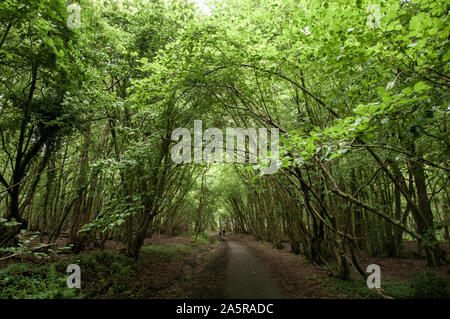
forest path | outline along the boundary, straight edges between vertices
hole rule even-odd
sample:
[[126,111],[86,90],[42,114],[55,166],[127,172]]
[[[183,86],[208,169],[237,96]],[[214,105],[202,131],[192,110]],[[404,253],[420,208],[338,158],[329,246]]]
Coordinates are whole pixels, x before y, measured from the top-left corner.
[[253,256],[245,246],[234,240],[226,238],[228,258],[227,277],[225,285],[225,293],[227,298],[238,299],[281,299],[285,297],[280,288],[273,278],[266,266],[260,260]]

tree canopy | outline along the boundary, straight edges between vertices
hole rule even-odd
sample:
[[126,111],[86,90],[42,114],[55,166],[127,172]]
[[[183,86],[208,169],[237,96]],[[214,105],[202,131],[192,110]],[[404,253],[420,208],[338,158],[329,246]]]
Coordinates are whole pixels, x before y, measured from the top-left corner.
[[[145,238],[156,232],[176,233],[226,227],[273,243],[278,248],[287,237],[294,253],[303,254],[314,263],[326,266],[336,277],[347,278],[351,269],[364,276],[354,254],[355,247],[376,254],[401,255],[403,239],[418,241],[430,266],[449,262],[441,244],[449,239],[449,105],[449,1],[427,0],[256,0],[208,1],[208,13],[189,0],[168,0],[76,1],[80,9],[80,26],[69,26],[73,12],[63,0],[8,0],[0,2],[0,246],[10,246],[22,229],[48,234],[50,243],[68,231],[75,252],[113,238],[126,244],[126,254],[137,259]],[[175,163],[171,157],[173,130],[186,127],[193,135],[194,120],[201,120],[205,129],[232,127],[278,129],[280,136],[277,174],[261,174],[266,164]]]

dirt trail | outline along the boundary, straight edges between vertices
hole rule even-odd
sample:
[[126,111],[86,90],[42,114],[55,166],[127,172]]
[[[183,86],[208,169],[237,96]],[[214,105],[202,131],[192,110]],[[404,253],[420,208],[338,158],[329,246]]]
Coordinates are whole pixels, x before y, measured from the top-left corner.
[[271,275],[267,268],[262,262],[252,255],[246,247],[232,239],[227,239],[226,242],[228,247],[227,251],[228,255],[227,280],[225,286],[225,293],[227,298],[238,299],[280,299],[285,298],[283,293]]

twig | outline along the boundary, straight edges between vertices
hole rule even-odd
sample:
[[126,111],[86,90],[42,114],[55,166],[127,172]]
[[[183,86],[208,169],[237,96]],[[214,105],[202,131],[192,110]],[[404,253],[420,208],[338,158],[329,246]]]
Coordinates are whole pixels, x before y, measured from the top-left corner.
[[[30,252],[44,248],[55,245],[54,243],[52,244],[47,244],[41,245],[37,247],[35,247],[28,251],[30,251]],[[24,254],[23,252],[19,252],[19,253],[14,254],[1,258],[0,257],[0,261],[2,261],[16,256]]]

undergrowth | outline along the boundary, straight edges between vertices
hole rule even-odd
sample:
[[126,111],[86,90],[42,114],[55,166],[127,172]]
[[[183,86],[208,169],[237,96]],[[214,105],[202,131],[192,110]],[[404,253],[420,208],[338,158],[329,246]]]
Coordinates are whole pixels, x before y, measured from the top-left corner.
[[[124,293],[129,288],[125,281],[135,272],[136,268],[134,261],[123,256],[109,252],[100,252],[92,254],[71,256],[69,259],[43,265],[38,265],[30,263],[17,263],[0,270],[0,299],[41,299],[94,298],[107,297]],[[76,264],[80,266],[81,270],[81,289],[68,289],[66,282],[69,275],[66,271],[69,264]]]
[[[390,296],[396,299],[446,299],[450,298],[450,291],[449,282],[443,278],[432,272],[428,271],[429,272],[422,272],[409,282],[395,282],[391,281],[382,283],[382,288],[385,295]],[[335,278],[329,278],[322,281],[322,286],[329,292],[342,298],[355,298],[362,299],[383,298],[375,290],[367,288],[365,281],[353,280],[346,281]]]

